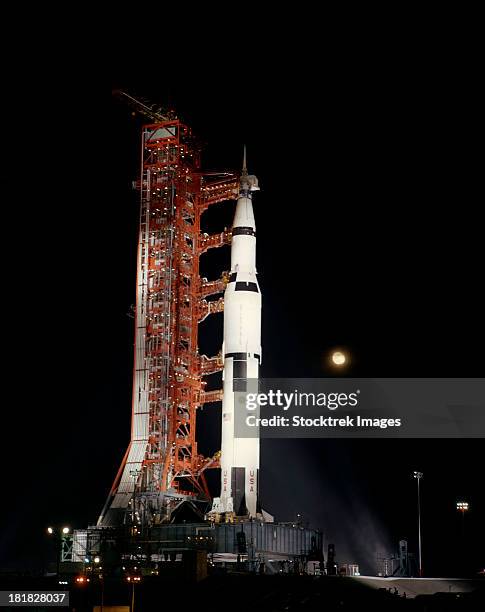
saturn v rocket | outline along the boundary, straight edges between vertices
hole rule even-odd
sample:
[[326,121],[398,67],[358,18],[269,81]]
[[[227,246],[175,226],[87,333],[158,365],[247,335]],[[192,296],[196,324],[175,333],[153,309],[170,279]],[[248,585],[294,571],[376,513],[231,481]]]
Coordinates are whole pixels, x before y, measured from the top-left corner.
[[226,513],[253,518],[262,517],[258,496],[260,440],[258,431],[252,438],[236,437],[237,410],[245,409],[237,402],[238,392],[249,391],[248,384],[257,383],[261,358],[261,294],[256,273],[256,230],[252,202],[252,192],[259,190],[257,177],[248,174],[246,164],[246,153],[244,149],[244,159],[232,232],[231,265],[230,275],[224,296],[223,356],[224,360],[223,379],[221,464],[221,494],[213,500],[212,514]]

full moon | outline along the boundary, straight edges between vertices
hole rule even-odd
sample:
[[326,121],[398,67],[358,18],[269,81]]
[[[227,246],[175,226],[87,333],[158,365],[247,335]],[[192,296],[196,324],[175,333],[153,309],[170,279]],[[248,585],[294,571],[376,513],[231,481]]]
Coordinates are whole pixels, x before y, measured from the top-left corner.
[[346,358],[345,354],[340,351],[334,351],[332,355],[332,360],[335,365],[340,365],[338,366],[345,364],[346,360]]

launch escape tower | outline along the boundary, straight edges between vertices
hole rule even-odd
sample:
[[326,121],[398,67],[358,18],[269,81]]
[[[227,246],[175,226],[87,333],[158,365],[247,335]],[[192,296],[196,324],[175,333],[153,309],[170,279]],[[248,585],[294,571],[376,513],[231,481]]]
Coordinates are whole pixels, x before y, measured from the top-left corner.
[[196,437],[196,410],[205,403],[222,400],[222,390],[206,392],[204,377],[223,369],[223,355],[208,358],[198,352],[198,324],[211,314],[221,312],[224,306],[223,298],[206,300],[223,292],[228,281],[227,275],[212,281],[199,277],[199,257],[208,250],[231,242],[231,231],[226,231],[212,235],[202,234],[200,228],[201,215],[211,204],[238,198],[238,175],[231,173],[201,173],[199,150],[189,128],[180,120],[142,103],[123,93],[124,97],[141,113],[150,118],[151,123],[143,127],[141,176],[137,184],[140,194],[140,219],[136,286],[135,339],[131,439],[98,522],[100,527],[130,523],[153,525],[169,521],[174,510],[186,500],[210,501],[204,470],[219,467],[219,455],[204,457],[198,453]]

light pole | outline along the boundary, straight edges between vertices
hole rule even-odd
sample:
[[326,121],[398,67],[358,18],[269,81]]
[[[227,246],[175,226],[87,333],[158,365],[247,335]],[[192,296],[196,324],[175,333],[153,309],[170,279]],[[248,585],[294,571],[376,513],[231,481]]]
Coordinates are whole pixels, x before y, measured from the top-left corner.
[[417,490],[418,512],[418,545],[419,567],[419,576],[421,577],[423,576],[422,563],[421,534],[421,515],[420,492],[420,481],[423,477],[423,473],[418,471],[414,471],[413,476],[417,481]]
[[63,527],[62,529],[49,526],[46,530],[48,535],[53,537],[55,541],[56,545],[56,573],[58,577],[60,573],[60,565],[61,561],[64,561],[64,549],[65,543],[69,535],[70,531],[70,527]]
[[458,510],[462,515],[462,540],[463,550],[465,547],[465,513],[469,510],[469,506],[468,502],[460,501],[456,504],[457,511]]
[[129,575],[126,579],[128,583],[130,583],[132,588],[131,593],[131,601],[130,612],[135,612],[135,583],[138,584],[141,582],[141,576],[137,575]]

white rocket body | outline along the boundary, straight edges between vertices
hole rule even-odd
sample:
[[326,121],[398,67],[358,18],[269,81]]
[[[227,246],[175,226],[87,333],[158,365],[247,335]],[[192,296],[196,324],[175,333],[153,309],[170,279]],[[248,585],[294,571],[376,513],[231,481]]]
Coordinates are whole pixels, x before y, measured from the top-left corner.
[[254,518],[261,514],[258,497],[260,444],[259,437],[237,439],[235,429],[235,411],[245,407],[235,405],[235,392],[248,390],[247,381],[258,381],[261,358],[261,294],[256,273],[256,230],[252,204],[252,192],[259,189],[256,177],[248,176],[244,162],[232,233],[231,264],[230,278],[224,294],[224,339],[223,350],[224,356],[222,418],[221,469],[221,498],[214,498],[212,513],[234,512],[236,516],[247,516]]

